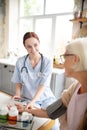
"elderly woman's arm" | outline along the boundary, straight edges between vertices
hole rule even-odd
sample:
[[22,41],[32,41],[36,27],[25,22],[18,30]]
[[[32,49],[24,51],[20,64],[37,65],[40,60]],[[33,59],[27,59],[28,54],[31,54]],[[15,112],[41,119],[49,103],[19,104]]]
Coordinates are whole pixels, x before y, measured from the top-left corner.
[[47,113],[46,109],[44,109],[38,108],[33,106],[32,108],[27,108],[27,106],[23,106],[22,104],[14,104],[16,105],[19,112],[21,113],[25,111],[31,113],[33,115],[40,117],[49,118]]
[[60,99],[56,101],[50,105],[45,109],[37,108],[38,107],[27,108],[25,105],[25,107],[20,104],[18,104],[16,105],[20,113],[21,112],[26,111],[32,114],[33,115],[40,117],[51,118],[51,119],[55,119],[59,117],[66,112],[67,108],[64,106],[61,99]]

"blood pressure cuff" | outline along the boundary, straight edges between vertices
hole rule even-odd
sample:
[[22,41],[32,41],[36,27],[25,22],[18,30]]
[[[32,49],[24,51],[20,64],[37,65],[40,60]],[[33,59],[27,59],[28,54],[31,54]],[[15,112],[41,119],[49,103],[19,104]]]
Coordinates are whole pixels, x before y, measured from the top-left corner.
[[63,104],[61,99],[59,99],[53,103],[46,108],[47,113],[49,117],[49,118],[54,119],[58,118],[59,117],[65,113],[67,109]]

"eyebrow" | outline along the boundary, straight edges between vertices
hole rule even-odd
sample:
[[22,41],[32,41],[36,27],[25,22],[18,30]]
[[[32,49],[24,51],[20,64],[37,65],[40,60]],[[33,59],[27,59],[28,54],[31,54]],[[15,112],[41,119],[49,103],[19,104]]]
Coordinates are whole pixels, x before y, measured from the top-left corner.
[[74,56],[74,54],[64,54],[60,55],[60,57],[63,56]]

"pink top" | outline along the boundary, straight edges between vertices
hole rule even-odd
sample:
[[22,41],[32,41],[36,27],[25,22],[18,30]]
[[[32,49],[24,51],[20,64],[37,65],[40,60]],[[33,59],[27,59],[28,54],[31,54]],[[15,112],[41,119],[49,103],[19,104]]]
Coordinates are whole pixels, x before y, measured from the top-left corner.
[[78,127],[82,118],[83,118],[85,112],[87,108],[87,93],[79,94],[78,95],[78,91],[80,87],[80,86],[79,84],[75,91],[69,103],[67,111],[67,129],[70,130],[77,130]]

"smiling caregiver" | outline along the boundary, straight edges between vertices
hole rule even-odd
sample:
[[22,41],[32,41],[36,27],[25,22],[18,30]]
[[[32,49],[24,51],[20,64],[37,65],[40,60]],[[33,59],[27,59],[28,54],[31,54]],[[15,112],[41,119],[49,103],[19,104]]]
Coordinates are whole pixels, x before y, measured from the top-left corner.
[[16,85],[16,93],[13,97],[15,100],[15,98],[17,99],[24,98],[27,102],[27,108],[32,107],[34,105],[36,105],[38,107],[45,108],[49,105],[56,100],[56,99],[52,92],[50,87],[50,83],[52,71],[52,60],[44,55],[40,53],[39,49],[40,45],[40,41],[36,33],[34,32],[26,32],[23,38],[23,42],[24,46],[28,53],[28,54],[22,57],[20,57],[16,63],[15,69],[14,72],[12,79],[12,83],[13,81]]

